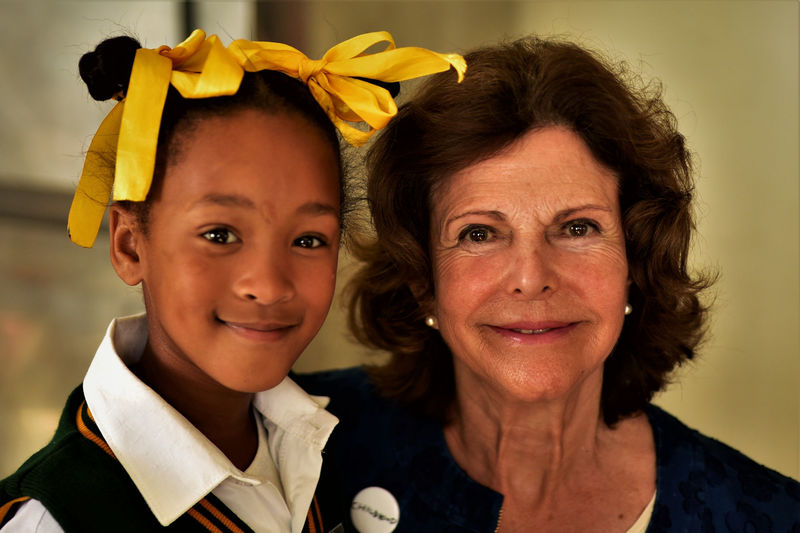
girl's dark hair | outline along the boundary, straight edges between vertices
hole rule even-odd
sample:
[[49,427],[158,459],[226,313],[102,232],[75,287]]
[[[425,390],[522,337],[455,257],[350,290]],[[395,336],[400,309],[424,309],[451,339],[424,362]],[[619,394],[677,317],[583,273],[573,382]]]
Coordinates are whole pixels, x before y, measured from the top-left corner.
[[464,81],[458,84],[451,72],[432,77],[379,136],[368,155],[368,201],[376,236],[354,244],[353,251],[364,263],[349,286],[350,328],[361,343],[391,353],[388,365],[371,367],[371,374],[383,394],[415,408],[422,413],[444,419],[452,406],[454,391],[452,355],[439,333],[423,324],[425,316],[431,309],[435,291],[429,240],[432,191],[455,172],[494,155],[530,131],[549,126],[567,127],[579,135],[599,162],[616,172],[631,281],[629,300],[635,311],[627,317],[619,340],[605,363],[601,410],[608,425],[643,408],[655,392],[663,388],[673,367],[693,357],[703,334],[707,309],[698,294],[712,283],[712,276],[689,274],[687,261],[694,225],[691,205],[693,186],[691,159],[673,115],[661,99],[661,86],[640,87],[622,65],[610,66],[592,53],[572,43],[528,37],[511,43],[478,49],[465,56],[468,68]]
[[[167,166],[180,152],[180,143],[184,135],[197,121],[212,117],[227,116],[238,111],[257,110],[269,114],[291,114],[302,118],[317,129],[329,143],[339,167],[340,219],[343,225],[346,215],[350,210],[343,169],[339,138],[335,127],[303,83],[281,72],[264,70],[255,73],[245,72],[238,92],[234,95],[195,99],[185,99],[170,85],[163,111],[159,131],[154,174],[150,192],[144,202],[119,202],[137,214],[139,221],[146,230],[151,201],[164,175]],[[125,36],[119,36],[102,41],[94,51],[84,54],[79,61],[79,72],[93,98],[97,100],[104,100],[123,97],[127,91],[136,52],[142,46],[135,39]]]

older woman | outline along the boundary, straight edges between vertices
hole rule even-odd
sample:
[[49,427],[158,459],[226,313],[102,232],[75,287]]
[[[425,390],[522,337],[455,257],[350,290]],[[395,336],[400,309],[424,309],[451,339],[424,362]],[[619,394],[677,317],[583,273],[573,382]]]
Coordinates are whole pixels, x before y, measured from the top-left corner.
[[693,357],[702,335],[707,311],[699,296],[712,279],[688,271],[687,256],[693,229],[691,160],[673,117],[656,90],[635,88],[622,68],[608,66],[591,53],[570,43],[528,39],[469,53],[467,78],[460,85],[452,75],[439,75],[405,106],[370,151],[368,197],[376,234],[358,250],[365,263],[351,286],[351,327],[361,342],[391,353],[388,365],[305,376],[300,381],[311,392],[332,397],[329,409],[343,420],[329,444],[329,457],[338,461],[353,522],[359,531],[639,531],[800,531],[800,485],[693,431],[649,402],[676,366]]

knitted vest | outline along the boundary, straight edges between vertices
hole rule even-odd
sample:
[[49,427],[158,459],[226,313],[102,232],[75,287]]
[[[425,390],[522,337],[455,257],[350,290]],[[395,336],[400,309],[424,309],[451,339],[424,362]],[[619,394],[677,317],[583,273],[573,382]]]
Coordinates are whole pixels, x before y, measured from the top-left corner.
[[[50,443],[30,458],[11,476],[0,482],[0,527],[10,519],[20,504],[31,498],[39,500],[67,533],[88,533],[109,531],[139,533],[148,531],[249,533],[253,531],[217,498],[209,494],[166,528],[160,525],[135,485],[103,439],[87,408],[81,385],[70,394],[54,436]],[[323,464],[323,471],[303,530],[312,533],[325,533],[342,521],[329,510],[342,508],[331,500],[337,494],[336,487],[328,487],[330,477]]]

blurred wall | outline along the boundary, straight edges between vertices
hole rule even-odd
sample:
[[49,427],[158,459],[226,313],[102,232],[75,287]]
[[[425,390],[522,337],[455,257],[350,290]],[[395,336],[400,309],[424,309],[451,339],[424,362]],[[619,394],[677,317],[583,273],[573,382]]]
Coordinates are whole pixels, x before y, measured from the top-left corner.
[[[736,447],[770,467],[800,479],[800,222],[798,84],[798,3],[784,1],[643,1],[476,2],[349,2],[200,2],[195,22],[229,42],[231,37],[250,36],[294,44],[313,56],[353,34],[382,29],[391,31],[399,45],[415,44],[443,51],[463,51],[478,45],[532,33],[566,37],[603,52],[612,59],[626,60],[647,79],[658,77],[692,149],[697,153],[699,234],[694,251],[694,264],[720,270],[711,330],[700,359],[677,374],[677,382],[656,401],[693,426]],[[5,475],[51,435],[65,394],[80,380],[110,317],[139,310],[139,293],[122,285],[107,264],[107,248],[103,241],[87,252],[68,243],[62,226],[28,219],[0,201],[0,428],[0,476]],[[82,152],[109,105],[90,101],[75,73],[78,56],[109,34],[130,30],[148,46],[181,41],[182,15],[179,4],[166,2],[4,2],[0,4],[0,65],[7,74],[0,79],[2,130],[0,134],[0,187],[10,199],[19,187],[71,191],[79,175]],[[339,302],[335,302],[328,322],[296,366],[308,370],[358,364],[368,353],[349,342]],[[347,278],[350,264],[344,256],[341,281]]]

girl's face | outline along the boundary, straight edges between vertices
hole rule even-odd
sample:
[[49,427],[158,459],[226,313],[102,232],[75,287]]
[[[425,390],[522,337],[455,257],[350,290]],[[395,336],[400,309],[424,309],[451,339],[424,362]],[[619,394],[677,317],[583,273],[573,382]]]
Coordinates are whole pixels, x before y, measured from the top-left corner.
[[204,119],[180,143],[152,205],[146,235],[137,229],[131,233],[138,259],[138,275],[126,282],[141,281],[148,315],[149,333],[148,349],[168,367],[203,381],[211,380],[237,392],[263,391],[279,383],[322,325],[333,297],[339,242],[339,172],[335,153],[319,131],[302,119],[289,115],[268,115],[255,111],[243,111],[229,116]]

